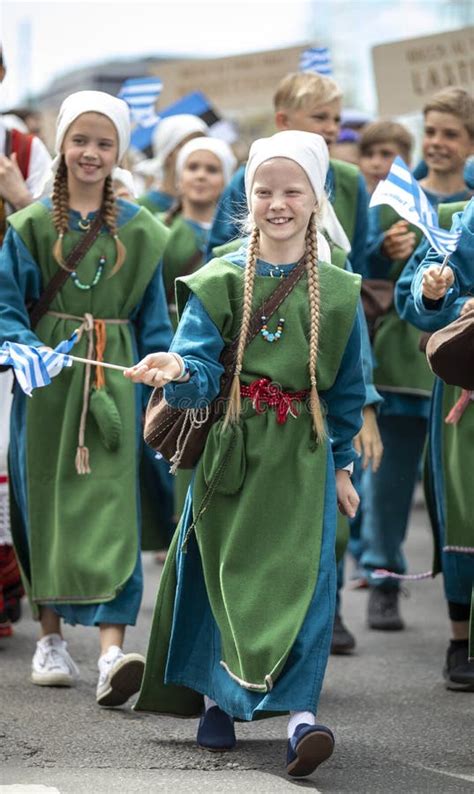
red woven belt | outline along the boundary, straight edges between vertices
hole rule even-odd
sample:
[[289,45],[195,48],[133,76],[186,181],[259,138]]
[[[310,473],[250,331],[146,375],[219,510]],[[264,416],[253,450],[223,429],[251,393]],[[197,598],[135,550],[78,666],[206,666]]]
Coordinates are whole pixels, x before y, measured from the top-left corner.
[[276,408],[276,415],[277,423],[281,424],[285,423],[289,415],[296,418],[299,412],[295,404],[304,401],[309,393],[309,390],[302,390],[295,392],[284,392],[275,384],[265,377],[254,381],[248,386],[241,384],[240,390],[241,396],[250,398],[253,406],[257,413],[262,413],[267,405],[272,408]]

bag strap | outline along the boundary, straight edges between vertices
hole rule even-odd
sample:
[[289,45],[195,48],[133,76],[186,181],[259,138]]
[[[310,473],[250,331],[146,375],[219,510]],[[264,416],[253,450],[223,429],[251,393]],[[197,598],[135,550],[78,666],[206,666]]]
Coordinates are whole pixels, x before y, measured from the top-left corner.
[[[301,278],[305,270],[305,257],[304,255],[287,277],[280,279],[278,285],[261,307],[254,312],[250,320],[246,343],[246,347],[256,337],[260,330],[261,326],[261,318],[263,314],[269,320],[293,289]],[[225,355],[225,361],[231,363],[235,358],[239,341],[239,336],[237,336],[226,350]]]
[[92,245],[98,237],[103,224],[102,214],[100,212],[90,228],[73,249],[65,261],[64,266],[58,269],[40,296],[38,300],[29,311],[31,328],[34,329],[40,320],[47,311],[54,298],[58,293],[68,278],[71,272],[75,270],[78,264],[83,258]]
[[10,154],[15,152],[17,156],[17,164],[24,179],[26,180],[28,176],[29,166],[31,154],[31,150],[34,136],[30,134],[23,133],[16,129],[12,129],[11,132]]

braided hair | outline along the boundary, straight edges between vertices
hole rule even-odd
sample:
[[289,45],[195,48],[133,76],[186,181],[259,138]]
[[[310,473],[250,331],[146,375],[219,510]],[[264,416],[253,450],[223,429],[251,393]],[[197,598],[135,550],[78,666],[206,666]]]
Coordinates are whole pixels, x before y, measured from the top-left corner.
[[[58,234],[58,238],[53,247],[53,256],[60,266],[67,269],[63,256],[62,249],[63,238],[69,227],[69,194],[67,178],[68,171],[63,154],[62,156],[55,177],[52,196],[52,215],[53,223]],[[109,277],[118,272],[124,263],[126,255],[126,248],[118,237],[117,220],[118,210],[114,193],[112,176],[108,175],[105,180],[102,203],[100,210],[103,220],[114,240],[116,248],[116,260]]]
[[259,246],[259,229],[255,226],[251,233],[247,250],[247,258],[244,276],[243,312],[242,318],[234,372],[224,423],[224,429],[231,423],[235,423],[239,420],[241,409],[240,384],[240,378],[252,311],[252,302],[257,259]]
[[[318,392],[316,371],[319,341],[320,311],[320,291],[316,218],[313,214],[308,225],[306,236],[305,265],[307,277],[309,306],[310,313],[309,346],[310,407],[312,418],[313,428],[318,442],[322,442],[326,437],[326,430]],[[240,376],[252,312],[252,302],[259,243],[259,228],[254,227],[249,240],[244,280],[243,311],[233,379],[224,422],[224,429],[230,423],[237,423],[241,414]]]

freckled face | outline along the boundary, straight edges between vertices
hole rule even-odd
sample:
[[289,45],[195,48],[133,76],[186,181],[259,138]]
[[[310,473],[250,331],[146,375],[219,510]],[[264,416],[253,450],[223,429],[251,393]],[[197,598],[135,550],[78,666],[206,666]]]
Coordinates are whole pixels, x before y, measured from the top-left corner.
[[303,169],[294,161],[286,158],[278,157],[262,163],[256,171],[251,193],[251,213],[255,223],[261,233],[274,241],[286,241],[304,239],[310,218],[316,206],[316,198],[310,183]]

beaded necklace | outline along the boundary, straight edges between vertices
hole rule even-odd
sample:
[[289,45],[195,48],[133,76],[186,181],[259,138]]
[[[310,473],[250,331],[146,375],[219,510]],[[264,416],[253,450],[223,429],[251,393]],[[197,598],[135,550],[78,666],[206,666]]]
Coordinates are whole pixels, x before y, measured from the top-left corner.
[[[106,259],[102,254],[99,258],[96,272],[92,281],[88,284],[81,282],[75,270],[70,273],[70,277],[73,283],[78,289],[86,291],[92,289],[97,285],[101,278],[106,264]],[[91,218],[80,218],[78,225],[81,230],[88,231],[91,225]]]

